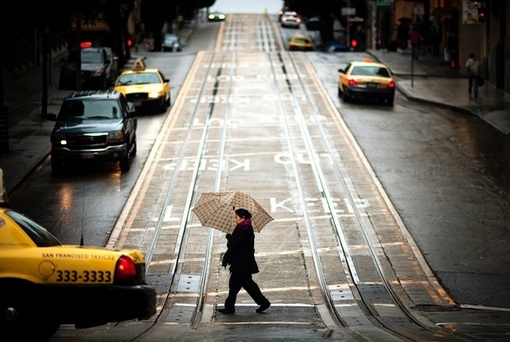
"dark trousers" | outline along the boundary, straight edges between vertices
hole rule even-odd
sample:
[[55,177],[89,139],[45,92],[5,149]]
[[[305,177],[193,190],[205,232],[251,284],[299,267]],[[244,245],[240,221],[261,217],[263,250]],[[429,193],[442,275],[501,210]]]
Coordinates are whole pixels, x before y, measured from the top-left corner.
[[476,97],[477,97],[478,91],[478,76],[476,75],[469,75],[468,84],[468,90],[470,95],[472,94]]
[[419,59],[420,45],[421,44],[412,44],[411,49],[412,47],[412,59],[417,60]]
[[231,273],[229,281],[229,293],[227,298],[225,301],[225,308],[234,310],[237,296],[242,287],[247,292],[258,305],[263,305],[269,303],[266,297],[262,294],[260,289],[258,285],[253,281],[251,274],[241,273]]

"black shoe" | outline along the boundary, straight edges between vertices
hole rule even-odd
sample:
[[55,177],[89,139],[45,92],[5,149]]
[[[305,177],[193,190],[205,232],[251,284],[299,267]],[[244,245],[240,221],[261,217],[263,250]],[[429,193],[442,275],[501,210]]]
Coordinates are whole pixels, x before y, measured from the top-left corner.
[[225,314],[235,314],[235,309],[223,308],[225,309],[218,309],[219,312]]
[[265,303],[267,304],[259,305],[261,306],[257,309],[256,310],[257,313],[261,313],[270,307],[271,303],[269,302]]

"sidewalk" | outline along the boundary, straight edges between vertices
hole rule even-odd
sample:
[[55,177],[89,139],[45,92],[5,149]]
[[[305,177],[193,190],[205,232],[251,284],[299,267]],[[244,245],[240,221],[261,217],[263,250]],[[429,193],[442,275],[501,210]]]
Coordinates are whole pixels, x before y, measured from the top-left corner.
[[[42,68],[39,64],[20,77],[4,83],[4,105],[8,110],[8,129],[9,147],[7,153],[0,152],[0,167],[3,171],[6,189],[8,194],[13,192],[16,188],[43,160],[49,156],[51,148],[50,137],[54,122],[43,119],[41,114],[42,110]],[[61,104],[65,98],[71,91],[58,89],[58,81],[60,69],[60,61],[52,60],[48,77],[49,81],[47,92],[48,101],[47,113],[58,113]],[[142,47],[137,51],[132,51],[132,58],[119,71],[131,68],[137,58],[145,58],[146,51]],[[184,46],[193,31],[192,27],[186,27],[178,33]]]
[[478,99],[469,99],[467,76],[461,74],[461,69],[451,69],[443,60],[443,56],[426,56],[413,63],[410,54],[402,54],[398,52],[387,52],[383,50],[368,50],[367,52],[375,59],[387,65],[394,74],[397,82],[397,89],[401,92],[410,100],[433,104],[445,108],[451,109],[462,113],[475,115],[486,121],[504,134],[510,134],[510,95],[488,83],[479,88]]
[[[412,64],[410,55],[382,50],[368,50],[367,53],[390,67],[395,76],[398,90],[411,100],[427,103],[465,113],[475,115],[486,121],[505,134],[510,134],[510,95],[487,84],[480,88],[478,99],[470,101],[467,91],[467,78],[461,76],[460,70],[452,70],[438,57],[424,57]],[[41,115],[42,91],[42,67],[38,66],[22,76],[5,84],[4,106],[8,108],[9,148],[8,153],[0,153],[0,166],[3,170],[7,192],[11,193],[23,179],[49,155],[51,146],[49,139],[54,123],[43,119]],[[51,82],[48,88],[48,113],[57,113],[63,100],[70,91],[57,89],[59,70],[59,61],[53,61],[50,76]],[[178,32],[184,45],[193,31],[192,26]],[[130,62],[123,67],[129,68],[136,58],[143,57],[144,51],[134,52]]]

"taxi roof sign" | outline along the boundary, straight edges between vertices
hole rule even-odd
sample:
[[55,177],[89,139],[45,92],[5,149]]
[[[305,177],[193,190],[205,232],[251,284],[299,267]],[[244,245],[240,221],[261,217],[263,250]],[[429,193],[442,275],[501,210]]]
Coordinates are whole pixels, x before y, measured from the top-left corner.
[[142,59],[143,58],[137,58],[134,63],[133,69],[134,71],[138,71],[145,70],[146,66]]

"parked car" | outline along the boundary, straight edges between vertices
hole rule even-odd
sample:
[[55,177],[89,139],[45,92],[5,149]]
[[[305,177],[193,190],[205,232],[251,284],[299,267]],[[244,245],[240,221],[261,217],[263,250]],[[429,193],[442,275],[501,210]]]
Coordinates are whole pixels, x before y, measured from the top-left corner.
[[321,17],[317,16],[313,16],[306,19],[305,24],[307,30],[310,31],[318,31],[320,30],[322,25],[322,21]]
[[162,51],[173,51],[178,52],[182,51],[182,46],[181,42],[180,37],[174,34],[165,34],[161,45],[162,47]]
[[281,25],[282,27],[286,27],[299,28],[302,22],[302,20],[301,16],[294,11],[287,11],[282,14],[281,19]]
[[315,50],[315,46],[312,39],[310,37],[303,35],[296,35],[292,37],[291,37],[288,43],[289,50],[292,51],[298,50],[303,51],[311,51]]
[[136,135],[137,123],[136,112],[133,104],[128,102],[122,92],[110,90],[82,91],[71,93],[62,103],[58,116],[54,114],[48,114],[47,119],[56,121],[51,136],[51,164],[53,173],[58,175],[62,173],[66,164],[81,162],[93,162],[97,161],[110,162],[118,162],[122,171],[129,171],[131,157],[137,154],[137,139]]
[[208,16],[208,21],[223,21],[226,19],[226,15],[224,13],[216,11],[212,12],[210,12]]
[[114,53],[112,48],[110,47],[104,47],[106,53],[107,59],[111,61],[111,70],[110,74],[111,74],[109,81],[109,85],[112,85],[116,77],[117,77],[119,68],[118,63],[118,58]]
[[146,283],[146,264],[144,256],[140,250],[135,249],[117,250],[100,247],[76,245],[64,245],[46,229],[28,217],[11,208],[0,206],[0,294],[0,335],[4,341],[43,341],[52,337],[62,324],[74,324],[77,329],[103,325],[107,323],[131,320],[147,320],[156,313],[156,291]]
[[395,92],[395,82],[392,74],[389,68],[384,64],[375,62],[371,59],[367,58],[360,61],[350,62],[344,69],[338,69],[339,74],[338,83],[338,96],[343,98],[345,102],[357,99],[372,100],[380,100],[385,101],[388,105],[392,106],[394,102]]
[[333,42],[328,45],[327,47],[327,51],[330,52],[345,52],[350,51],[349,47],[345,43],[337,41],[338,42]]
[[[90,47],[81,49],[80,54],[81,61],[80,74],[81,86],[85,89],[106,89],[114,82],[116,75],[116,68],[112,59],[113,53],[109,50],[103,47]],[[59,85],[59,89],[76,89],[76,84],[77,52],[74,50],[69,53],[68,59],[62,59],[62,65],[60,70]]]
[[159,69],[153,68],[147,68],[144,62],[140,58],[134,62],[133,69],[123,71],[114,83],[114,90],[121,92],[125,95],[128,101],[133,102],[136,110],[140,113],[150,111],[163,111],[171,105],[171,88],[170,81]]

